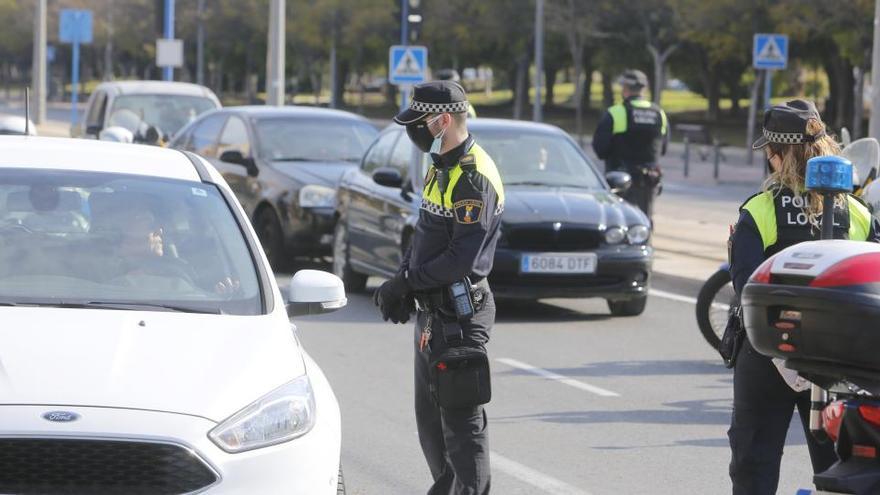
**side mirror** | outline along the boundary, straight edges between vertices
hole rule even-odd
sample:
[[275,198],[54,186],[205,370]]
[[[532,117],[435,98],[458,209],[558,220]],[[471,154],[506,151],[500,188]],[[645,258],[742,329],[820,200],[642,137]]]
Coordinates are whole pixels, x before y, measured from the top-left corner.
[[611,188],[611,193],[620,194],[626,192],[630,187],[633,181],[629,173],[617,171],[607,172],[605,177]]
[[248,157],[243,156],[239,150],[226,150],[220,156],[220,161],[244,166],[247,170],[250,176],[256,176],[258,172],[253,159]]
[[86,127],[85,131],[85,135],[88,136],[93,136],[98,139],[99,133],[100,133],[102,129],[100,125],[90,125]]
[[386,187],[399,188],[403,185],[403,179],[399,171],[396,169],[388,167],[382,167],[375,170],[372,177],[375,183]]
[[327,272],[316,270],[299,270],[292,278],[288,289],[287,300],[287,310],[288,316],[314,315],[330,313],[344,307],[347,303],[343,282],[339,277]]

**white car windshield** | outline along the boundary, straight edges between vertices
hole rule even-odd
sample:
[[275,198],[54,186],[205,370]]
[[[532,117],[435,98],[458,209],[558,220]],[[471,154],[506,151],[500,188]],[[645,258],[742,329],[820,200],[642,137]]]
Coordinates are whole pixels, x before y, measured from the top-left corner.
[[202,183],[118,174],[22,169],[5,169],[0,179],[0,305],[48,305],[118,309],[197,312],[253,315],[262,313],[262,294],[253,256],[232,211],[216,186]]
[[140,95],[125,95],[115,98],[109,117],[108,126],[121,126],[131,131],[136,136],[145,132],[146,127],[151,126],[156,128],[161,138],[167,140],[185,125],[194,120],[203,113],[217,108],[217,104],[211,99],[204,97],[168,94],[150,95],[142,94]]

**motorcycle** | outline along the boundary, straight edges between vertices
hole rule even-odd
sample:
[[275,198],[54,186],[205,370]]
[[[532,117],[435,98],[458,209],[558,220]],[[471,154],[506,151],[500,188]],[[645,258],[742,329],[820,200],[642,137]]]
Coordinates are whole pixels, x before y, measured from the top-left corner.
[[819,441],[833,441],[839,461],[812,478],[817,491],[801,490],[798,494],[880,494],[880,368],[880,334],[876,330],[880,309],[880,244],[832,239],[833,193],[852,191],[851,163],[836,157],[822,157],[811,159],[807,166],[807,183],[824,195],[822,223],[822,240],[805,242],[786,248],[762,263],[751,276],[742,293],[743,320],[748,338],[755,350],[765,355],[783,360],[784,366],[810,382],[811,398],[809,430]]
[[[702,336],[713,349],[717,350],[723,333],[729,318],[735,311],[738,303],[731,279],[728,263],[724,263],[703,285],[698,294],[695,311],[697,323]],[[880,181],[875,180],[880,168],[880,144],[875,138],[863,138],[855,141],[844,140],[845,146],[840,155],[851,161],[853,165],[853,175],[854,193],[862,198],[871,208],[875,217],[880,218]]]

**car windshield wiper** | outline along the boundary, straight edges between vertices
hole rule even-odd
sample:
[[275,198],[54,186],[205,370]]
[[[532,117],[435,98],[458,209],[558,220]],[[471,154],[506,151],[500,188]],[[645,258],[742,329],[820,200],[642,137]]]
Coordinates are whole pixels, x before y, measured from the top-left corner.
[[273,158],[272,161],[281,161],[304,162],[336,162],[340,161],[351,162],[359,162],[361,157],[350,157],[328,158],[319,158],[297,157],[282,157],[280,158]]
[[62,302],[38,303],[32,305],[66,308],[100,309],[141,310],[157,309],[167,311],[206,314],[223,314],[220,309],[199,308],[187,306],[138,302],[100,301],[72,302]]
[[584,188],[588,189],[591,187],[582,185],[574,184],[567,184],[549,183],[537,181],[512,181],[510,182],[503,182],[504,187],[505,186],[530,185],[534,186],[557,187],[565,187]]

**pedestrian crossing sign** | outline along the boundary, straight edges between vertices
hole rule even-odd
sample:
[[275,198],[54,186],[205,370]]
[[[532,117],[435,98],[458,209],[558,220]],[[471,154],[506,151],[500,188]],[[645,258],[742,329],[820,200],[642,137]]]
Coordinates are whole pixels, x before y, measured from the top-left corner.
[[390,47],[389,54],[389,77],[388,79],[391,84],[401,85],[418,84],[426,81],[427,75],[427,48],[423,46],[413,46],[395,45]]
[[788,54],[788,36],[781,34],[755,34],[753,41],[753,67],[756,69],[785,69],[787,66]]

